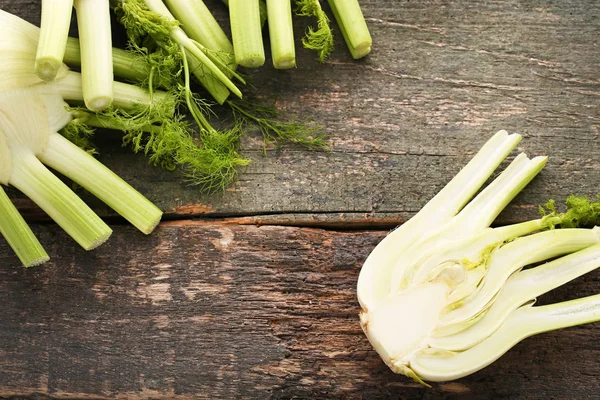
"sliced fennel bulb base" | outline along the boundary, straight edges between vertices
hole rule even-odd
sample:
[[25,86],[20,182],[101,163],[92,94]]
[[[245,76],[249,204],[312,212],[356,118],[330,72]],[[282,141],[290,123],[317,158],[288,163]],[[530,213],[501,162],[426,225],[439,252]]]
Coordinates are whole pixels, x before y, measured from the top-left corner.
[[[468,165],[415,216],[385,238],[371,253],[362,268],[357,285],[357,295],[363,310],[360,315],[361,326],[373,347],[394,372],[406,375],[423,384],[427,381],[446,381],[463,377],[479,370],[492,363],[522,339],[542,332],[600,320],[600,295],[542,307],[532,307],[536,297],[600,266],[600,229],[576,228],[579,222],[597,223],[600,218],[600,203],[591,203],[585,198],[569,199],[567,212],[559,213],[550,205],[551,212],[539,219],[497,228],[489,227],[495,218],[522,189],[539,173],[546,163],[546,157],[529,158],[522,153],[491,183],[470,200],[519,140],[520,136],[501,131],[489,140]],[[548,260],[552,261],[532,268],[526,268]],[[570,228],[552,230],[557,225]]]

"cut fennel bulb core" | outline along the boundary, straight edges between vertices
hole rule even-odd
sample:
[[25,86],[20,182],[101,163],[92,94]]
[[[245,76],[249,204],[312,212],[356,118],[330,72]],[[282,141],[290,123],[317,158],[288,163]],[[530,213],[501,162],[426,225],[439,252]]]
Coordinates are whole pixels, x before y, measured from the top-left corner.
[[508,154],[521,140],[520,135],[500,131],[489,140],[465,167],[431,200],[412,218],[390,234],[373,250],[362,267],[357,286],[357,296],[362,308],[359,323],[374,348],[393,371],[410,377],[421,383],[425,381],[446,381],[463,377],[488,366],[522,339],[543,332],[600,320],[600,295],[544,306],[532,307],[536,297],[600,267],[600,228],[578,228],[579,223],[594,224],[600,219],[600,204],[572,196],[567,201],[568,210],[564,213],[557,212],[552,201],[547,206],[551,212],[539,219],[491,229],[490,224],[509,203],[546,165],[546,157],[529,158],[524,154],[519,154],[502,173],[481,191],[482,186]]

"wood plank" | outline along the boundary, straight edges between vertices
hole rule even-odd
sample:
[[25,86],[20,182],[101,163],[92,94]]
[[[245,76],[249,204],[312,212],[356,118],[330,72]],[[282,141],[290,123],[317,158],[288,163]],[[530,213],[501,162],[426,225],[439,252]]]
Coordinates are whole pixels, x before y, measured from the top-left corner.
[[[177,174],[162,172],[146,165],[145,160],[120,148],[118,134],[106,133],[100,142],[101,160],[149,196],[173,218],[188,217],[191,209],[195,216],[238,216],[276,214],[291,214],[354,213],[385,213],[400,221],[413,214],[449,180],[491,134],[501,128],[522,133],[525,138],[519,149],[533,155],[548,154],[551,161],[538,179],[499,217],[499,224],[535,216],[537,205],[551,198],[562,199],[571,193],[594,195],[600,185],[600,143],[598,139],[600,79],[597,67],[600,57],[596,44],[600,26],[600,3],[587,0],[545,3],[530,1],[459,2],[370,0],[361,2],[375,41],[373,53],[362,61],[352,61],[340,39],[329,63],[320,66],[312,52],[298,48],[298,69],[276,72],[269,65],[249,73],[256,89],[252,92],[275,102],[289,116],[316,119],[331,135],[332,153],[312,153],[291,146],[262,155],[262,142],[253,131],[243,142],[243,152],[253,163],[240,174],[239,182],[222,194],[200,195],[196,188],[186,186]],[[14,1],[0,0],[0,7],[38,23],[38,0]],[[13,192],[25,214],[39,220],[39,210]],[[223,7],[215,0],[208,2],[222,21],[226,15]],[[95,201],[88,199],[103,216],[114,215]],[[296,19],[296,32],[301,35],[307,19]]]
[[[23,269],[7,267],[16,263],[5,243],[0,243],[0,312],[0,396],[44,394],[55,398],[203,398],[220,399],[243,398],[397,398],[410,399],[433,398],[594,398],[600,389],[600,332],[595,324],[549,333],[525,340],[491,366],[467,378],[426,389],[404,377],[392,374],[371,348],[358,325],[355,286],[361,263],[384,234],[379,232],[339,232],[317,229],[267,226],[260,227],[183,221],[163,224],[148,238],[127,227],[118,227],[110,243],[88,254],[46,225],[33,226],[43,242],[57,244],[49,248],[53,260],[42,268]],[[541,303],[594,294],[598,288],[598,270],[542,298]]]
[[[487,369],[462,380],[427,389],[391,373],[372,350],[358,326],[355,284],[362,261],[386,232],[345,232],[280,226],[289,225],[342,229],[389,228],[408,219],[463,166],[489,135],[502,127],[526,136],[519,150],[552,156],[549,166],[499,218],[498,223],[519,221],[536,214],[535,204],[574,193],[592,195],[599,186],[598,137],[599,56],[596,42],[600,28],[600,3],[586,0],[564,2],[512,1],[464,2],[361,0],[376,46],[369,58],[355,63],[349,56],[340,40],[329,64],[319,65],[311,52],[300,50],[298,69],[275,72],[270,66],[250,72],[258,93],[292,116],[317,119],[331,135],[332,153],[311,153],[291,146],[262,155],[262,143],[254,131],[243,142],[243,152],[253,160],[235,185],[224,193],[208,196],[184,185],[178,174],[160,172],[119,146],[119,135],[105,131],[99,141],[102,160],[165,209],[167,221],[151,237],[142,236],[92,199],[85,197],[116,229],[111,242],[86,254],[51,223],[32,226],[53,258],[45,267],[26,270],[16,268],[17,261],[5,242],[0,242],[0,397],[55,398],[471,398],[594,398],[600,388],[598,324],[549,333],[524,341]],[[539,300],[552,302],[598,293],[598,271]],[[0,1],[0,7],[39,23],[39,1]],[[29,220],[47,221],[32,203],[10,192]],[[226,12],[217,0],[208,1],[223,21]],[[305,20],[296,20],[296,33],[303,32]]]

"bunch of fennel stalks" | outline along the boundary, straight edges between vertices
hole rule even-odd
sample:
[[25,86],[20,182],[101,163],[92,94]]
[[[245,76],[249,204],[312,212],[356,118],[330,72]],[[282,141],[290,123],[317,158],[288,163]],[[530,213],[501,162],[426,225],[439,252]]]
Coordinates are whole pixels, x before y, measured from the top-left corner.
[[600,294],[550,305],[534,306],[536,297],[600,267],[600,228],[587,229],[577,227],[596,224],[600,219],[600,202],[590,202],[587,198],[571,196],[567,201],[568,210],[564,213],[557,212],[553,202],[549,202],[541,218],[516,224],[491,228],[490,224],[508,204],[542,169],[547,161],[546,157],[529,158],[523,153],[519,154],[501,174],[471,200],[501,162],[520,141],[521,136],[500,131],[489,140],[468,164],[431,200],[413,217],[379,243],[366,260],[361,270],[357,286],[358,299],[362,308],[360,323],[371,344],[385,362],[394,372],[406,375],[418,381],[448,381],[466,376],[492,363],[522,339],[543,332],[600,320]]
[[[239,137],[248,123],[257,126],[267,144],[290,142],[312,149],[328,149],[322,128],[313,124],[295,121],[283,122],[275,120],[279,113],[273,108],[242,100],[242,92],[238,86],[246,81],[236,70],[238,66],[255,67],[264,64],[263,25],[268,21],[273,63],[276,69],[296,66],[292,20],[292,3],[297,15],[315,17],[319,28],[309,27],[303,40],[304,46],[319,51],[319,59],[324,62],[333,49],[333,36],[328,17],[318,0],[279,1],[250,0],[226,2],[229,11],[232,41],[225,33],[203,0],[43,0],[40,40],[36,57],[36,72],[41,79],[48,81],[53,79],[62,62],[81,68],[84,100],[88,110],[104,111],[114,99],[110,83],[114,75],[136,83],[152,92],[156,89],[167,89],[179,104],[185,105],[200,130],[200,142],[216,142],[215,135],[225,139],[220,141],[221,147],[215,150],[220,156],[217,169],[210,164],[203,169],[197,167],[187,174],[192,182],[208,189],[223,188],[234,180],[236,167],[249,163],[236,152]],[[354,58],[365,57],[371,50],[372,39],[357,0],[328,0],[350,52]],[[209,122],[210,109],[208,101],[200,99],[192,90],[193,80],[202,86],[211,102],[228,107],[234,118],[233,129],[219,132]],[[129,53],[111,51],[110,7],[127,32]],[[77,57],[70,57],[68,31],[69,22],[73,6],[76,10],[81,52]],[[86,142],[73,128],[70,133],[80,142]],[[127,142],[140,143],[140,134]],[[157,149],[151,145],[151,153]]]
[[[0,127],[1,183],[16,187],[34,201],[85,249],[95,248],[110,237],[111,230],[77,195],[47,169],[44,164],[68,177],[104,201],[143,232],[151,233],[163,213],[138,192],[80,148],[91,149],[88,139],[94,128],[118,129],[124,132],[123,142],[146,154],[152,164],[171,170],[180,167],[189,182],[209,190],[222,188],[235,180],[236,168],[250,162],[238,154],[237,149],[244,124],[250,121],[256,123],[267,142],[286,140],[311,148],[327,149],[319,127],[293,121],[286,123],[275,121],[274,110],[228,99],[231,92],[241,99],[242,94],[231,78],[245,82],[235,70],[238,64],[251,67],[264,63],[260,31],[268,13],[272,22],[269,26],[275,68],[288,68],[295,65],[290,2],[231,2],[230,7],[233,45],[202,1],[120,0],[42,0],[42,25],[38,28],[14,15],[0,10],[0,22],[4,30],[0,48],[7,55],[0,63]],[[36,265],[48,260],[48,256],[4,191],[0,189],[0,230],[25,266]],[[356,0],[342,3],[329,1],[353,57],[360,58],[370,52],[371,38]],[[297,2],[297,14],[318,17],[319,30],[310,29],[303,41],[305,46],[319,51],[321,62],[332,52],[333,40],[328,19],[317,0]],[[231,130],[219,131],[209,123],[207,104],[191,91],[193,76],[218,104],[228,104],[237,119]],[[111,6],[125,26],[132,51],[112,48]],[[197,124],[199,134],[195,137],[192,127],[177,110],[184,104]],[[79,39],[68,37],[73,8],[76,10]],[[260,41],[263,62],[257,63],[251,49]],[[258,8],[262,9],[262,17],[254,18]],[[68,66],[80,69],[81,73],[72,71]],[[239,15],[249,16],[240,22]]]
[[[35,74],[35,61],[39,38],[39,29],[15,16],[0,10],[0,21],[3,28],[0,47],[4,56],[0,62],[0,183],[16,188],[32,200],[84,249],[90,250],[104,243],[112,233],[111,228],[61,180],[50,171],[49,167],[74,181],[104,202],[145,234],[150,234],[162,218],[162,211],[131,186],[86,152],[59,133],[70,127],[83,127],[82,119],[91,126],[122,126],[126,124],[138,130],[174,130],[168,126],[154,125],[152,118],[145,118],[142,126],[131,120],[132,116],[142,117],[144,112],[150,114],[159,106],[162,115],[174,117],[174,103],[168,93],[150,92],[135,86],[110,81],[116,97],[109,113],[100,114],[84,108],[70,108],[65,101],[79,102],[84,99],[84,84],[81,74],[70,70],[62,63],[52,82],[45,82]],[[49,257],[5,192],[0,188],[0,230],[24,266],[34,266],[47,261]]]
[[[167,88],[175,92],[178,101],[184,103],[202,132],[214,135],[215,130],[206,118],[209,113],[207,101],[200,101],[191,88],[193,78],[202,85],[212,100],[221,105],[227,104],[237,121],[234,137],[244,122],[257,124],[267,143],[278,141],[289,141],[314,149],[327,149],[320,127],[296,122],[284,123],[273,121],[277,113],[271,108],[230,99],[231,94],[241,100],[242,92],[237,86],[246,82],[236,70],[237,66],[256,67],[264,64],[265,54],[262,39],[262,26],[268,21],[274,68],[290,68],[296,65],[292,19],[292,3],[296,6],[296,15],[316,17],[318,26],[316,30],[309,26],[303,41],[304,46],[318,51],[320,60],[324,62],[333,49],[333,36],[328,17],[321,7],[320,0],[279,1],[247,0],[224,1],[229,9],[232,41],[225,33],[204,2],[197,0],[43,0],[40,40],[36,57],[36,72],[41,79],[48,81],[53,80],[69,49],[68,28],[72,10],[76,9],[81,53],[75,64],[81,67],[84,99],[87,108],[94,111],[103,111],[112,104],[113,94],[110,83],[115,75],[134,81],[152,90],[156,88]],[[328,0],[351,55],[356,59],[366,56],[371,50],[372,39],[357,0]],[[111,28],[109,11],[111,7],[126,30],[130,49],[139,56],[137,60],[132,56],[111,51]],[[224,180],[216,186],[223,186],[229,182]]]

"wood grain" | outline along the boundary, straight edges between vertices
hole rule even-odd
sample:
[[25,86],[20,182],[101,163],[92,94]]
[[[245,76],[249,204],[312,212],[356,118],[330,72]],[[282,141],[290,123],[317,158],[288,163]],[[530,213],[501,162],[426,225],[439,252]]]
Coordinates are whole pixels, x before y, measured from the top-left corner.
[[[268,226],[261,227],[184,221],[164,224],[148,238],[127,227],[117,227],[110,244],[88,254],[44,224],[34,226],[43,241],[58,243],[50,249],[52,261],[42,268],[26,269],[5,267],[0,270],[0,333],[0,396],[42,394],[57,398],[208,398],[213,399],[258,398],[430,399],[447,398],[594,398],[600,389],[599,336],[596,324],[549,333],[525,340],[488,368],[466,378],[427,389],[389,371],[370,346],[358,324],[355,284],[362,261],[385,233],[375,232],[343,233],[318,229]],[[598,275],[596,271],[544,298],[540,302],[554,302],[598,292]],[[15,264],[5,243],[0,244],[0,265]]]
[[[331,153],[308,152],[292,145],[264,153],[256,131],[247,132],[242,151],[253,163],[240,173],[238,182],[221,194],[205,195],[185,185],[180,175],[151,168],[143,157],[121,147],[118,132],[100,132],[97,136],[101,160],[166,210],[165,220],[152,236],[141,235],[93,198],[82,195],[116,230],[108,244],[85,254],[29,201],[12,189],[9,193],[53,258],[43,267],[25,270],[16,267],[17,260],[3,240],[0,246],[0,398],[175,399],[200,398],[345,399],[496,399],[596,399],[600,388],[600,337],[597,324],[548,333],[523,341],[493,365],[465,379],[427,389],[389,371],[369,345],[358,324],[355,284],[362,261],[389,229],[413,216],[469,159],[490,135],[502,128],[525,136],[517,151],[550,156],[549,165],[497,219],[498,225],[536,216],[538,204],[574,193],[592,195],[600,188],[599,136],[600,64],[600,2],[588,0],[424,1],[360,0],[376,46],[366,60],[352,61],[335,27],[338,46],[325,66],[298,44],[298,68],[279,72],[269,66],[249,72],[254,88],[247,91],[277,105],[288,117],[313,118],[331,134]],[[541,298],[541,304],[598,293],[598,271]],[[39,24],[39,0],[0,1],[0,7]],[[216,0],[205,1],[224,22],[227,10]],[[299,38],[309,19],[295,19],[296,34]],[[124,44],[118,33],[114,43]]]

